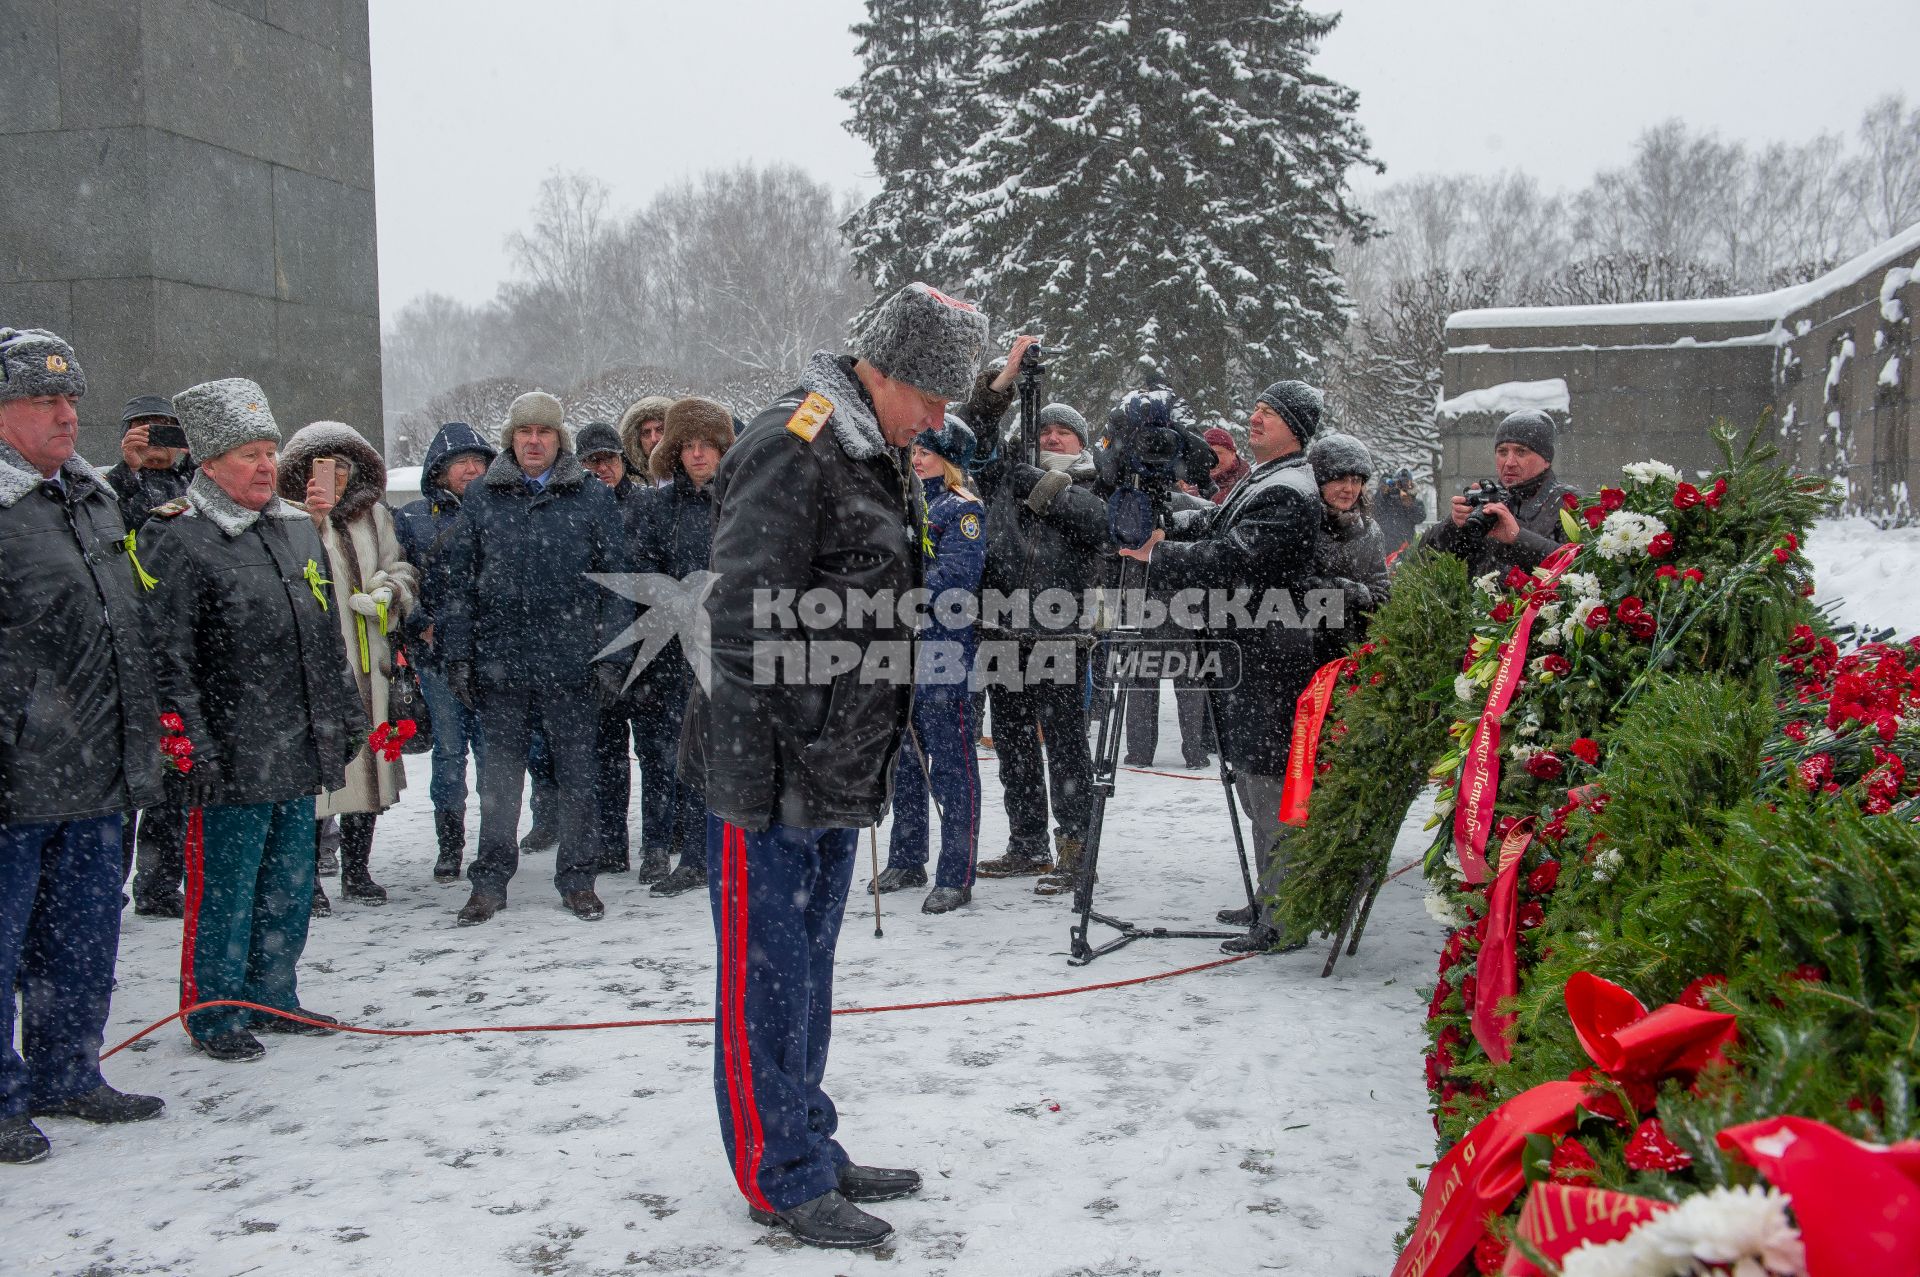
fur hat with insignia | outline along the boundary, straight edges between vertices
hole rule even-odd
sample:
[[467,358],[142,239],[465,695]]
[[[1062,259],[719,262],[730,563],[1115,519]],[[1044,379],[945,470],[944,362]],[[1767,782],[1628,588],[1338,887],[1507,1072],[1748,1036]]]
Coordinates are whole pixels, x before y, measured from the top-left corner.
[[924,283],[914,282],[887,299],[851,344],[851,353],[885,375],[948,401],[963,402],[968,398],[986,350],[989,326],[986,315],[970,304],[951,298]]
[[687,443],[703,439],[711,443],[723,457],[735,441],[733,417],[729,410],[713,400],[688,396],[673,403],[664,416],[663,435],[649,458],[649,473],[657,480],[670,479],[680,464],[680,451]]
[[68,395],[79,397],[86,393],[86,380],[70,345],[49,330],[0,327],[0,400],[13,400],[49,395]]
[[190,454],[202,464],[246,444],[261,440],[280,441],[282,437],[262,388],[251,379],[225,378],[196,385],[173,396],[173,408],[187,437]]
[[574,443],[571,433],[564,425],[564,408],[559,399],[548,392],[535,389],[519,396],[511,403],[507,420],[502,429],[499,442],[502,451],[511,452],[513,431],[521,425],[547,426],[555,430],[559,437],[559,451],[573,451]]

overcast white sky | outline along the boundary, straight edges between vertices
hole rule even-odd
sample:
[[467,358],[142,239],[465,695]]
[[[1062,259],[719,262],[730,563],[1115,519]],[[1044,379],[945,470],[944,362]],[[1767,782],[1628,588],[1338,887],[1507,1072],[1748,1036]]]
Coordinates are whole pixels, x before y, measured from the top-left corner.
[[[488,298],[509,268],[502,241],[524,221],[541,179],[554,168],[589,170],[610,183],[619,208],[637,207],[662,185],[702,169],[747,161],[791,161],[841,189],[874,189],[870,155],[840,126],[846,110],[834,93],[859,71],[848,27],[865,13],[860,0],[400,0],[370,0],[381,299],[384,314],[429,289],[474,302]],[[1672,115],[1731,139],[1801,141],[1824,129],[1851,133],[1868,102],[1912,87],[1920,38],[1920,4],[1912,0],[1853,0],[1831,16],[1803,0],[1352,0],[1316,64],[1323,73],[1360,91],[1360,117],[1391,179],[1423,172],[1531,171],[1552,187],[1580,187],[1597,168],[1621,164],[1639,131]]]

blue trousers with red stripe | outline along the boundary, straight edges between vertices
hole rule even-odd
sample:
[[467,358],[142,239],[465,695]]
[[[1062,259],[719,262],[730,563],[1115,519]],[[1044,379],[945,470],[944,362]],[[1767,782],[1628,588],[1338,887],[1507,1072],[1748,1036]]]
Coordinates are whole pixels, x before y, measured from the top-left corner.
[[941,849],[934,882],[935,887],[965,888],[973,885],[980,806],[980,778],[970,695],[965,686],[920,689],[916,693],[912,718],[913,731],[902,744],[895,763],[893,825],[888,854],[889,868],[924,867],[929,857],[928,780],[941,817]]
[[829,1046],[835,949],[854,867],[858,831],[850,829],[806,829],[773,824],[766,832],[748,832],[708,815],[708,883],[719,951],[715,1046],[715,1087],[722,1137],[738,1185],[749,1204],[763,1210],[786,1210],[834,1189],[848,1156],[834,1138],[838,1114],[822,1086]]

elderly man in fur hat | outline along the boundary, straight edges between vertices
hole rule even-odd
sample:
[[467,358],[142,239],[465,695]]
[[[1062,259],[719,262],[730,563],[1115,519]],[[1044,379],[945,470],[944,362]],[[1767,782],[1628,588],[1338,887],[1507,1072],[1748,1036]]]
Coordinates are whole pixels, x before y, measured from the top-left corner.
[[626,573],[630,559],[615,497],[605,485],[589,476],[577,457],[558,398],[537,389],[514,400],[500,442],[502,450],[480,481],[469,486],[447,559],[450,591],[440,618],[438,641],[454,696],[477,711],[486,747],[480,773],[481,819],[476,859],[469,870],[472,893],[458,915],[459,925],[483,924],[507,905],[506,887],[518,868],[517,829],[530,735],[538,727],[553,757],[560,792],[561,826],[554,881],[564,906],[582,921],[602,918],[605,908],[594,890],[598,858],[594,793],[598,708],[621,697],[627,669],[621,660],[597,662],[596,657],[632,620],[632,605],[588,575]]
[[[183,499],[158,508],[139,534],[140,557],[157,581],[149,598],[161,708],[175,715],[192,752],[186,779],[188,809],[188,900],[183,940],[182,1005],[229,999],[249,1001],[325,1023],[329,1018],[301,1007],[295,973],[307,936],[314,882],[315,797],[344,785],[347,763],[365,746],[370,726],[352,677],[329,589],[333,567],[307,510],[276,495],[279,431],[262,388],[248,379],[230,378],[194,386],[174,397],[174,405],[200,468]],[[220,1061],[259,1059],[265,1049],[249,1029],[298,1034],[326,1033],[326,1028],[228,1006],[189,1014],[186,1025],[196,1047]]]
[[[7,614],[0,630],[0,1163],[29,1163],[47,1156],[49,1145],[33,1116],[64,1116],[99,1122],[136,1121],[159,1114],[161,1099],[118,1092],[102,1080],[99,1055],[113,984],[119,932],[122,812],[161,801],[159,726],[136,581],[110,479],[75,453],[78,402],[87,382],[70,345],[50,331],[0,329],[0,588]],[[20,1051],[13,1049],[16,989],[23,1018]]]
[[[885,301],[846,356],[816,352],[795,389],[759,414],[721,464],[712,485],[715,519],[710,569],[718,576],[704,602],[711,624],[711,679],[691,697],[682,748],[682,774],[701,778],[709,804],[708,883],[719,948],[715,1084],[723,1140],[752,1219],[814,1245],[841,1248],[880,1246],[893,1229],[856,1206],[918,1192],[918,1173],[857,1166],[835,1139],[836,1112],[822,1085],[828,1048],[834,951],[852,875],[858,830],[878,823],[890,802],[890,777],[912,698],[910,658],[888,679],[863,675],[868,656],[912,650],[912,630],[897,614],[849,616],[855,593],[904,595],[922,584],[927,551],[924,505],[906,450],[920,431],[941,426],[948,401],[968,397],[985,349],[988,321],[977,309],[916,282]],[[838,621],[818,627],[781,619],[775,601],[811,592],[839,598]],[[856,666],[828,677],[770,677],[765,657],[799,648],[815,670],[851,653]]]

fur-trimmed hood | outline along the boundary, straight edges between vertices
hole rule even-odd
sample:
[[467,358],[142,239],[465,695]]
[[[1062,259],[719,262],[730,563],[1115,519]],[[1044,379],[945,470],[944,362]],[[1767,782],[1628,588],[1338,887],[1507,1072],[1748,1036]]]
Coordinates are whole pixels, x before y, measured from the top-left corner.
[[351,462],[352,472],[345,492],[328,517],[337,526],[345,526],[380,502],[385,496],[387,475],[384,460],[365,438],[347,424],[331,421],[316,421],[296,432],[285,444],[280,453],[277,489],[280,497],[292,503],[304,499],[313,460],[321,456],[334,456]]
[[647,420],[664,419],[675,401],[673,396],[655,395],[641,398],[630,405],[620,417],[618,428],[629,466],[641,472],[650,472],[651,456],[640,448],[640,426]]
[[800,388],[811,394],[819,394],[834,406],[831,419],[836,440],[850,459],[862,461],[881,456],[890,450],[864,389],[842,359],[831,352],[819,351],[811,355],[801,379]]
[[680,451],[687,443],[701,439],[711,442],[723,458],[736,440],[732,414],[722,405],[709,399],[689,397],[676,402],[666,415],[662,437],[649,460],[649,472],[655,480],[669,480],[680,468]]
[[[523,485],[527,477],[510,449],[501,451],[490,465],[484,477],[484,483],[491,488],[515,488]],[[559,452],[549,472],[548,488],[562,490],[579,487],[586,479],[587,473],[583,465],[571,450]]]
[[[0,441],[0,509],[10,508],[46,480],[11,446]],[[76,453],[63,462],[60,471],[64,481],[69,485],[91,485],[105,492],[113,499],[114,494],[106,475]],[[76,490],[75,495],[85,495]]]

